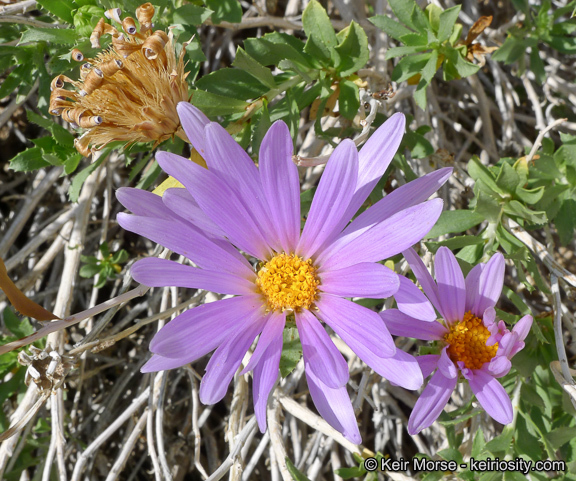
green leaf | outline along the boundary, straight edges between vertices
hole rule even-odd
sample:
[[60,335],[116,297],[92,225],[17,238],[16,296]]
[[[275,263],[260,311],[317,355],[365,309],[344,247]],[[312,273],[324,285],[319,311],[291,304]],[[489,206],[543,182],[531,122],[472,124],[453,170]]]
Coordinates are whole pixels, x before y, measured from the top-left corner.
[[386,34],[395,39],[401,41],[401,37],[412,33],[412,31],[402,25],[394,20],[387,16],[381,15],[377,15],[367,19],[371,22],[378,28],[385,32]]
[[272,89],[276,87],[276,83],[270,69],[262,65],[248,54],[242,48],[238,47],[235,59],[232,64],[233,66],[243,70],[251,75],[264,85]]
[[84,278],[89,278],[93,277],[99,273],[103,268],[103,266],[99,264],[86,264],[82,266],[81,267],[79,271],[79,275]]
[[456,6],[449,8],[442,12],[439,17],[438,40],[441,43],[449,39],[452,33],[455,24],[458,18],[461,8],[460,4]]
[[214,12],[212,15],[212,21],[216,24],[226,21],[233,23],[240,23],[242,20],[242,8],[238,0],[204,0],[206,6]]
[[56,44],[74,46],[78,41],[79,37],[77,32],[73,29],[42,28],[39,27],[32,27],[25,31],[20,39],[19,44],[42,41],[48,42],[52,44]]
[[366,474],[366,470],[362,467],[354,466],[356,467],[339,468],[334,471],[335,474],[343,479],[349,479],[357,477],[361,477],[362,475]]
[[435,238],[447,234],[464,232],[473,227],[479,224],[487,218],[477,212],[470,210],[453,210],[451,211],[443,211],[435,225],[429,233],[424,237],[427,239]]
[[483,432],[481,429],[479,429],[474,437],[471,454],[471,457],[477,458],[482,452],[484,449],[485,444],[485,440]]
[[349,80],[345,79],[340,82],[339,106],[340,114],[348,119],[353,119],[359,111],[360,106],[358,85]]
[[15,68],[0,84],[0,98],[4,98],[10,94],[19,87],[24,84],[29,85],[31,79],[31,75],[33,66],[31,63],[25,63]]
[[568,442],[572,441],[576,436],[576,427],[560,427],[546,434],[547,441],[553,446],[554,449],[558,449],[562,446]]
[[428,19],[431,26],[433,32],[437,34],[440,28],[440,16],[444,10],[431,2],[425,9],[426,14],[428,15]]
[[254,118],[254,122],[255,126],[252,133],[252,137],[251,141],[252,145],[252,149],[254,153],[259,154],[261,143],[264,137],[272,124],[269,113],[267,104],[265,101],[260,111]]
[[446,75],[455,78],[464,78],[468,76],[476,74],[480,68],[480,66],[467,61],[462,55],[460,50],[449,47],[445,49],[445,56],[444,67]]
[[506,39],[504,43],[500,48],[491,54],[492,60],[496,61],[503,62],[507,65],[512,63],[516,61],[521,56],[525,53],[526,49],[524,42],[517,38],[510,35]]
[[6,307],[3,312],[3,317],[4,323],[7,329],[18,338],[22,338],[32,334],[35,330],[30,323],[29,319],[26,317],[19,319],[17,315],[12,311],[10,307]]
[[100,18],[104,17],[104,9],[90,4],[80,6],[74,15],[74,26],[78,35],[87,37],[90,36],[94,28],[100,19]]
[[39,169],[50,165],[50,163],[45,160],[44,161],[42,149],[38,147],[32,147],[16,155],[10,162],[10,168],[17,172],[27,172]]
[[398,57],[415,53],[427,50],[429,50],[429,45],[416,45],[414,46],[409,46],[395,47],[388,49],[385,55],[385,59],[387,60]]
[[531,210],[516,200],[513,200],[509,202],[504,204],[503,211],[509,215],[522,217],[528,221],[533,224],[541,225],[548,222],[548,220],[545,212],[541,211],[537,212]]
[[300,40],[292,36],[282,33],[274,32],[261,38],[249,38],[244,41],[244,48],[248,54],[262,65],[278,65],[281,61],[286,59],[291,61],[302,68],[309,69],[313,67],[313,61],[304,51],[304,43]]
[[540,56],[540,49],[532,47],[530,54],[530,69],[534,74],[536,79],[539,84],[543,84],[546,80],[547,76],[544,63]]
[[302,15],[302,20],[303,28],[308,38],[304,49],[306,52],[322,61],[327,62],[332,58],[334,50],[337,44],[337,37],[331,22],[325,10],[317,0],[311,0],[306,7]]
[[562,245],[568,245],[574,238],[574,231],[576,228],[576,200],[572,199],[569,199],[563,202],[554,220],[554,223],[558,232]]
[[302,348],[298,332],[296,327],[286,327],[283,332],[283,346],[280,361],[280,372],[282,377],[288,376],[293,370],[299,362],[302,355]]
[[[231,99],[235,99],[239,102],[242,102],[242,108],[237,111],[242,111],[246,106],[244,99],[254,99],[258,98],[268,91],[268,88],[247,71],[233,68],[222,68],[202,77],[196,81],[195,86],[202,90],[196,91],[193,95],[192,103],[194,104],[194,99],[198,94],[198,92],[204,91],[203,95],[209,92],[210,93],[227,99],[223,106],[226,108]],[[222,104],[221,100],[209,106],[214,108]],[[219,113],[218,115],[226,115]],[[202,110],[208,115],[211,115]]]
[[73,17],[72,13],[77,7],[73,0],[60,0],[56,1],[52,0],[38,0],[38,4],[51,13],[56,16],[68,23],[73,24]]
[[190,4],[186,4],[174,10],[173,19],[174,23],[180,23],[186,25],[200,25],[211,16],[214,12],[209,9],[195,5]]
[[499,222],[501,217],[502,209],[501,205],[495,199],[484,192],[480,191],[477,195],[477,200],[474,212],[490,222],[495,223]]
[[302,473],[297,469],[288,457],[285,458],[286,466],[291,476],[294,481],[310,481],[310,479],[308,478]]
[[47,119],[28,109],[27,114],[28,119],[52,133],[57,143],[66,148],[71,150],[74,149],[74,136],[66,129],[62,126],[54,122],[50,119]]
[[519,185],[520,181],[520,177],[514,168],[506,162],[504,162],[498,175],[496,179],[496,183],[500,188],[501,190],[506,192],[510,194],[514,193]]
[[361,68],[365,66],[369,58],[368,39],[364,29],[353,20],[350,25],[341,31],[338,35],[339,44],[335,47],[335,51],[338,53],[336,65],[335,66],[341,77],[346,77],[356,72]]
[[424,136],[420,131],[420,128],[416,131],[412,131],[408,130],[403,138],[403,142],[410,151],[412,158],[418,159],[426,157],[434,153],[434,149],[432,145]]
[[506,196],[506,192],[499,187],[495,180],[495,175],[487,167],[482,164],[477,156],[473,156],[470,160],[467,166],[467,170],[470,176],[476,181],[480,181],[492,192],[501,196]]
[[389,0],[389,3],[394,13],[402,23],[415,30],[425,33],[427,29],[431,27],[426,16],[414,0]]
[[200,90],[195,90],[191,99],[191,103],[205,113],[208,117],[212,117],[220,115],[228,115],[245,111],[249,104],[242,100],[236,99]]
[[449,239],[438,242],[426,242],[426,246],[434,253],[442,246],[445,246],[454,251],[460,249],[464,247],[475,245],[481,245],[485,243],[483,238],[476,236],[467,235],[461,236],[453,237]]
[[490,441],[485,445],[485,449],[493,454],[503,452],[507,452],[510,448],[513,435],[513,430],[509,427],[505,427],[500,435]]
[[431,53],[423,53],[402,58],[395,67],[392,73],[391,78],[393,81],[400,82],[404,81],[420,73],[432,55]]

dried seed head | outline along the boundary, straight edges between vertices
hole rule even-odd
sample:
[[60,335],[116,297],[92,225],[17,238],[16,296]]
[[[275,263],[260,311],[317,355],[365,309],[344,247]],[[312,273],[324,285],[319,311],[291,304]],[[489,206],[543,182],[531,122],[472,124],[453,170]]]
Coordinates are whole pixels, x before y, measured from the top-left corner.
[[84,60],[84,56],[80,50],[76,48],[74,49],[73,49],[71,53],[72,59],[78,62],[80,62]]
[[[179,102],[189,100],[184,61],[185,48],[176,58],[172,33],[151,30],[154,7],[148,2],[137,9],[136,16],[140,25],[139,33],[134,18],[126,17],[122,21],[120,9],[111,9],[106,12],[106,17],[122,25],[124,34],[101,18],[90,38],[92,45],[98,47],[101,35],[112,35],[111,47],[85,62],[80,69],[80,78],[73,81],[61,75],[52,81],[52,93],[50,101],[50,112],[54,115],[60,115],[71,124],[87,130],[75,142],[76,149],[85,156],[113,141],[120,141],[128,143],[153,141],[157,144],[175,135],[187,140],[179,122],[176,106]],[[64,83],[71,83],[74,89],[64,90]]]

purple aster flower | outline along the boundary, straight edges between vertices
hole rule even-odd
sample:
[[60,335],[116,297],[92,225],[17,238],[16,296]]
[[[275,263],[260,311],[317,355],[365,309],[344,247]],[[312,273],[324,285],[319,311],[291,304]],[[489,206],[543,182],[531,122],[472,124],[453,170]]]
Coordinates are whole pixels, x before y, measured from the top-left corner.
[[[440,355],[424,355],[417,358],[425,378],[435,371],[414,407],[408,423],[408,433],[414,434],[431,425],[438,417],[447,403],[460,377],[466,379],[481,405],[492,418],[503,424],[511,423],[513,416],[512,404],[506,392],[497,379],[508,373],[511,367],[510,359],[524,347],[524,340],[530,329],[533,318],[529,315],[522,317],[510,332],[503,321],[496,322],[495,306],[502,291],[504,277],[505,263],[502,254],[497,253],[485,264],[478,264],[464,277],[455,257],[447,247],[441,247],[436,254],[435,267],[436,283],[413,248],[403,252],[426,296],[408,279],[400,277],[400,289],[395,295],[399,309],[384,310],[380,315],[392,334],[426,340],[441,341],[444,345]],[[434,307],[440,313],[441,319],[437,319]]]
[[331,327],[363,361],[381,375],[402,386],[416,390],[424,380],[414,357],[397,350],[392,338],[378,314],[344,297],[384,298],[394,294],[399,288],[399,276],[378,262],[405,250],[423,237],[435,223],[442,209],[441,199],[425,200],[448,179],[452,169],[442,169],[401,187],[348,223],[368,196],[388,166],[401,141],[405,122],[403,114],[395,114],[377,130],[359,153],[351,140],[343,140],[333,153],[320,180],[305,226],[301,233],[299,172],[292,160],[293,146],[287,125],[280,121],[274,123],[262,141],[258,167],[221,126],[208,120],[197,108],[182,102],[177,107],[186,134],[208,165],[207,170],[178,155],[160,151],[156,157],[163,170],[181,182],[185,188],[168,189],[162,197],[138,189],[120,188],[116,196],[134,215],[120,213],[117,220],[124,229],[140,234],[189,259],[196,267],[156,258],[143,259],[133,264],[132,276],[147,287],[174,286],[202,289],[235,296],[187,310],[163,327],[150,342],[151,358],[142,369],[143,373],[169,369],[190,363],[214,350],[201,383],[200,398],[204,404],[214,404],[223,398],[233,377],[255,339],[260,337],[244,373],[253,370],[253,395],[255,412],[261,431],[266,429],[266,403],[278,375],[286,319],[294,320],[299,331],[310,394],[320,414],[351,441],[360,443],[360,436],[346,386],[349,376],[347,364],[320,321]]

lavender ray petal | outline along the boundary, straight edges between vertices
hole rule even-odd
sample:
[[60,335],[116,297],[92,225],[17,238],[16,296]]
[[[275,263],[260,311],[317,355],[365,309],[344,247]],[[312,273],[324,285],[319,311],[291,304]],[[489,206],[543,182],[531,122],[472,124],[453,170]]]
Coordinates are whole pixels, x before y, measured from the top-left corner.
[[387,358],[379,358],[373,355],[369,360],[361,359],[376,372],[389,381],[405,389],[414,390],[419,389],[423,383],[423,374],[418,362],[415,357],[399,349],[398,348],[394,356]]
[[513,413],[512,404],[508,395],[500,383],[491,375],[481,370],[474,370],[473,375],[468,378],[471,389],[486,412],[495,420],[500,423],[505,425],[510,423],[513,418]]
[[276,231],[266,197],[264,196],[260,173],[250,157],[222,126],[214,122],[206,126],[207,154],[206,160],[210,171],[216,173],[218,178],[224,181],[238,197],[244,208],[256,225],[260,233],[275,251],[279,251]]
[[299,313],[295,313],[296,323],[302,346],[304,360],[307,365],[322,382],[333,389],[346,385],[349,378],[348,366],[341,353],[336,347],[323,327],[313,314],[307,310],[303,310]]
[[225,232],[229,240],[240,249],[259,259],[265,259],[270,252],[267,242],[252,218],[234,191],[214,173],[192,162],[185,161],[181,157],[165,152],[159,152],[156,157],[163,170],[177,179],[185,186],[207,216]]
[[[375,204],[364,211],[346,227],[340,237],[342,241],[350,241],[375,225],[385,220],[403,210],[409,207],[420,204],[425,201],[441,187],[448,179],[452,173],[453,168],[445,168],[433,172],[407,183],[396,189]],[[346,221],[350,218],[351,217],[346,217]]]
[[487,308],[495,306],[501,294],[504,280],[505,266],[504,256],[500,253],[496,253],[492,257],[486,264],[479,277],[479,289],[475,304],[472,308],[472,314],[477,316],[482,315]]
[[423,355],[416,357],[416,359],[422,371],[423,378],[426,378],[436,370],[437,368],[440,357],[440,355],[432,354],[427,355]]
[[417,280],[422,287],[425,294],[440,314],[444,317],[438,297],[438,291],[437,286],[430,273],[414,249],[411,247],[402,252],[403,255],[410,266]]
[[273,339],[264,352],[254,369],[253,378],[253,396],[254,410],[261,433],[265,433],[267,427],[266,418],[266,409],[268,398],[276,380],[278,378],[279,366],[282,350],[282,334]]
[[379,314],[391,334],[396,336],[409,337],[424,340],[441,340],[447,332],[446,328],[439,322],[429,322],[415,319],[405,314],[397,309],[388,309],[379,313]]
[[327,294],[323,294],[317,302],[318,312],[320,319],[330,326],[343,341],[362,359],[372,354],[385,358],[393,356],[396,352],[396,347],[390,334],[381,318],[373,311],[345,299]]
[[446,378],[439,369],[432,377],[417,401],[412,411],[408,424],[408,431],[411,435],[415,435],[432,424],[438,417],[446,405],[457,383],[457,378]]
[[446,346],[442,349],[438,363],[438,368],[446,378],[458,378],[458,368],[450,358],[447,353],[448,346]]
[[436,321],[436,313],[431,303],[415,284],[405,277],[403,276],[399,276],[400,284],[399,290],[394,296],[400,311],[409,316],[423,321],[432,322]]
[[131,274],[136,281],[150,287],[157,287],[172,286],[206,290],[223,294],[240,295],[255,295],[255,284],[249,280],[224,271],[214,271],[192,267],[169,260],[151,257],[139,260],[131,267]]
[[482,272],[486,265],[481,263],[473,267],[469,272],[465,279],[466,296],[465,307],[465,311],[473,311],[474,307],[478,302],[478,300],[480,289],[480,276]]
[[206,143],[205,132],[205,128],[211,121],[197,108],[186,102],[179,102],[177,106],[177,111],[183,128],[188,138],[193,146],[204,159],[206,156],[206,151],[205,147]]
[[390,296],[396,293],[399,287],[399,276],[394,272],[382,264],[372,263],[359,263],[342,269],[326,271],[320,274],[321,290],[330,294],[346,297],[385,298]]
[[252,312],[243,322],[238,324],[235,335],[228,336],[228,339],[222,344],[218,348],[212,356],[206,367],[206,372],[201,382],[199,393],[200,401],[204,404],[213,404],[221,400],[225,395],[229,385],[234,375],[238,369],[246,353],[256,337],[262,330],[266,322],[267,318],[261,315],[257,312]]
[[423,238],[433,226],[440,215],[443,204],[442,199],[434,199],[418,205],[410,207],[371,228],[347,244],[342,245],[337,241],[320,254],[317,262],[322,266],[322,270],[338,269],[362,262],[374,262],[391,257],[403,251]]
[[351,402],[345,386],[337,388],[330,388],[321,381],[307,365],[305,365],[305,371],[310,392],[313,402],[321,416],[333,427],[344,435],[345,438],[356,444],[361,443],[361,438]]
[[171,211],[197,227],[204,232],[213,236],[223,238],[225,235],[224,231],[217,226],[204,212],[198,205],[189,192],[184,188],[169,188],[164,193],[162,199],[165,206]]
[[117,219],[120,226],[129,231],[143,236],[191,260],[200,267],[212,270],[223,270],[248,279],[253,278],[253,271],[246,260],[242,261],[219,246],[206,237],[196,228],[181,221],[137,216],[123,213],[119,213]]
[[284,328],[286,319],[286,312],[275,312],[270,313],[270,316],[261,334],[256,347],[248,363],[239,375],[243,375],[253,370],[258,363],[260,359],[265,353],[269,345],[274,342],[278,337],[282,338]]
[[438,290],[438,297],[442,307],[442,312],[446,321],[450,323],[462,321],[465,312],[466,292],[465,281],[460,267],[454,255],[448,248],[443,246],[436,252],[435,267],[435,273]]
[[344,223],[341,228],[349,221],[358,210],[367,198],[374,188],[376,184],[385,172],[399,147],[405,130],[405,116],[401,113],[395,113],[381,126],[377,129],[361,149],[359,155],[359,161],[358,178],[353,197],[343,216]]
[[313,256],[321,245],[339,233],[338,224],[352,197],[356,184],[358,172],[358,154],[354,143],[350,140],[345,140],[340,143],[331,156],[327,164],[314,197],[296,252],[306,258]]
[[282,249],[286,252],[294,252],[296,248],[300,234],[300,188],[298,170],[292,159],[293,151],[293,145],[289,130],[285,123],[277,120],[269,129],[261,144],[259,158],[259,165],[263,191],[272,215],[272,222],[276,227]]
[[141,189],[125,187],[121,187],[116,192],[116,196],[120,203],[136,215],[145,217],[166,218],[177,220],[182,220],[172,212],[162,203],[162,197],[147,191]]
[[143,373],[147,373],[168,370],[180,367],[185,365],[190,362],[185,358],[168,358],[161,356],[157,354],[153,354],[151,358],[141,367],[140,371]]
[[255,296],[240,296],[198,306],[183,313],[167,324],[155,335],[150,344],[150,350],[154,353],[170,358],[191,357],[190,362],[203,356],[213,350],[225,340],[227,336],[238,331],[246,318],[264,318],[261,300]]

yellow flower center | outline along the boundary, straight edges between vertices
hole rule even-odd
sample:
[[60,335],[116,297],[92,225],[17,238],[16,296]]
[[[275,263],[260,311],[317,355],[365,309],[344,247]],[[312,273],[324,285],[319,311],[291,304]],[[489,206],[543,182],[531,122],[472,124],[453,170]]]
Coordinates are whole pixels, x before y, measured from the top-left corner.
[[310,258],[306,260],[293,254],[280,253],[276,255],[269,261],[263,264],[257,275],[256,283],[265,298],[269,310],[292,310],[297,311],[310,308],[316,299],[319,281],[316,275],[316,269]]
[[449,326],[449,332],[445,336],[445,340],[449,345],[447,352],[451,360],[455,363],[459,361],[463,362],[466,368],[471,369],[480,369],[484,363],[488,362],[496,355],[498,348],[498,342],[491,346],[487,346],[486,342],[490,336],[490,332],[484,325],[481,319],[472,315],[469,310],[464,316],[463,320],[456,324]]

